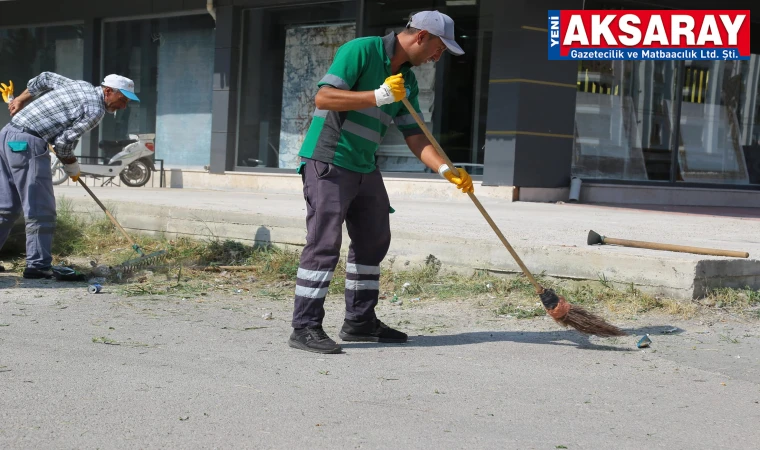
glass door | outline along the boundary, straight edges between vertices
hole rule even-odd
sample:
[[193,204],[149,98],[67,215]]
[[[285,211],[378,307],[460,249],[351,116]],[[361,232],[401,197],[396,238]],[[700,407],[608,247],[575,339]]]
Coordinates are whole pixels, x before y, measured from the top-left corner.
[[686,61],[682,97],[678,154],[679,169],[677,181],[728,184],[760,184],[758,141],[760,134],[758,108],[758,87],[760,75],[760,58],[754,53],[749,61]]
[[298,153],[310,124],[315,107],[314,100],[317,90],[317,84],[327,71],[339,46],[356,37],[356,2],[345,1],[294,7],[260,8],[245,10],[243,16],[242,51],[236,161],[236,170],[249,170],[257,168],[295,169],[298,164]]

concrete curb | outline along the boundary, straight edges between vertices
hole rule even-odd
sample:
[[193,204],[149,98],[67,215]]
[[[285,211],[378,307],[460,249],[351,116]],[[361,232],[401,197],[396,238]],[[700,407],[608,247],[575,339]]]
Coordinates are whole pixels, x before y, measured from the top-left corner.
[[[739,288],[760,286],[760,261],[710,257],[702,258],[665,252],[652,253],[651,256],[628,252],[624,249],[605,247],[582,247],[558,245],[523,245],[511,243],[529,269],[535,274],[566,278],[598,280],[603,277],[614,284],[634,285],[640,291],[681,299],[693,299],[703,297],[711,288],[728,287]],[[121,201],[114,213],[125,228],[134,232],[164,235],[168,237],[185,236],[200,239],[214,237],[250,243],[259,242],[298,248],[305,244],[305,225],[304,218],[250,213],[226,212],[167,206],[148,205]],[[393,229],[393,241],[384,265],[395,261],[394,269],[420,265],[432,254],[449,270],[464,271],[479,269],[516,274],[521,270],[494,234],[478,239],[416,233]],[[89,198],[71,198],[75,213],[89,218],[102,216],[102,212]],[[344,227],[344,256],[350,241]]]

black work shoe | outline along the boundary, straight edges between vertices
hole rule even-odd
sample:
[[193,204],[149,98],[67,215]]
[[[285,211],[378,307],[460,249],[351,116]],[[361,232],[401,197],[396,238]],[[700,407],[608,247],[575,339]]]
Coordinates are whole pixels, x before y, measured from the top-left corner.
[[290,347],[312,352],[330,354],[341,353],[342,349],[338,344],[327,335],[321,326],[316,326],[298,329],[294,329],[289,339],[288,343]]
[[407,342],[407,335],[404,333],[389,327],[378,319],[366,321],[355,321],[346,319],[342,328],[339,334],[340,338],[345,341],[364,342],[399,343],[403,343]]
[[30,279],[51,279],[54,275],[52,269],[42,269],[26,267],[23,273],[23,278]]

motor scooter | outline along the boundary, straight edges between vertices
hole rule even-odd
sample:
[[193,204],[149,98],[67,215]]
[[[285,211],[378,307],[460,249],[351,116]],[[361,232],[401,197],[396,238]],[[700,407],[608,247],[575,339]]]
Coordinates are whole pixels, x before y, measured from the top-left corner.
[[[81,176],[89,176],[99,179],[105,179],[102,184],[107,184],[117,175],[125,185],[132,187],[140,187],[145,185],[150,179],[152,173],[155,169],[153,161],[155,148],[155,134],[130,134],[128,140],[106,141],[100,141],[99,148],[103,150],[106,156],[107,162],[103,164],[84,164],[80,162],[80,170]],[[51,158],[53,178],[53,184],[58,185],[66,181],[67,177],[62,164],[57,158]],[[119,152],[108,159],[108,155],[115,151]],[[91,159],[87,157],[79,157],[84,160]]]

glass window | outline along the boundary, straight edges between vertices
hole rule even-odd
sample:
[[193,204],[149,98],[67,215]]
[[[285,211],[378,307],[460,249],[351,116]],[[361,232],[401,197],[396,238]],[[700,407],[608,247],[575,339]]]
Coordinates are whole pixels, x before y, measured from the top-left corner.
[[[760,56],[753,54],[749,61],[582,61],[578,65],[575,129],[572,175],[586,178],[728,184],[760,184],[760,108]],[[623,1],[610,2],[588,0],[585,9],[616,9],[633,8],[635,4]],[[675,178],[671,178],[673,148],[677,148]],[[679,82],[683,84],[682,93],[677,93]],[[676,116],[680,106],[680,117]]]
[[573,154],[572,171],[573,176],[608,179],[670,181],[672,156],[671,147],[672,127],[675,115],[674,102],[676,95],[679,61],[579,61],[578,68],[575,126],[575,142]]
[[[485,88],[478,92],[477,85],[487,86],[487,82],[477,84],[476,79],[489,76],[486,61],[490,55],[478,55],[485,44],[486,34],[479,27],[479,0],[468,0],[444,3],[436,0],[365,0],[364,35],[383,36],[392,31],[400,32],[414,13],[425,10],[438,10],[454,19],[456,40],[465,52],[463,56],[455,56],[446,52],[437,63],[430,63],[413,68],[420,89],[419,104],[426,124],[449,157],[457,166],[462,165],[472,174],[482,174],[485,137],[486,104],[475,100],[487,94]],[[384,171],[411,172],[429,171],[409,150],[400,132],[392,124],[378,150],[377,159],[380,169]]]
[[[760,57],[752,55],[750,61],[685,61],[681,71],[681,61],[579,61],[578,88],[576,100],[575,135],[572,169],[573,176],[588,178],[730,184],[760,184],[760,112],[758,108],[760,77]],[[680,109],[676,179],[671,181],[672,149],[675,118],[680,101]],[[681,96],[676,96],[678,77],[682,77],[683,87]]]
[[[14,86],[14,94],[18,95],[25,90],[29,80],[45,71],[54,72],[74,80],[80,80],[83,75],[83,25],[61,25],[55,26],[24,28],[0,29],[0,65],[3,70],[0,76],[5,77],[1,81],[7,84],[9,80],[13,80]],[[10,121],[10,117],[7,113],[0,115],[0,129]],[[80,143],[74,153],[80,154]]]
[[[573,176],[585,178],[652,181],[669,181],[671,176],[672,157],[671,144],[675,119],[674,101],[677,97],[677,70],[680,62],[666,61],[578,61],[575,125],[575,135],[571,171]],[[603,10],[642,9],[641,5],[636,5],[623,1],[603,1],[587,0],[584,9]]]
[[130,134],[155,134],[156,157],[164,159],[166,165],[172,167],[199,168],[209,163],[211,140],[212,89],[215,46],[214,20],[207,14],[145,20],[111,22],[104,24],[104,36],[102,62],[104,75],[114,73],[133,79],[140,103],[132,102],[126,109],[105,117],[100,127],[100,139],[105,140],[127,140]]
[[686,61],[681,110],[678,156],[679,166],[679,181],[730,184],[759,184],[758,162],[758,97],[759,57],[753,54],[749,61]]
[[746,76],[738,110],[741,130],[741,144],[747,166],[749,184],[760,185],[760,55],[752,54],[750,61],[746,61]]
[[311,122],[318,81],[325,75],[339,46],[356,37],[356,2],[350,1],[292,7],[251,9],[244,11],[239,113],[236,165],[238,169],[257,167],[294,168],[298,165],[298,152]]

